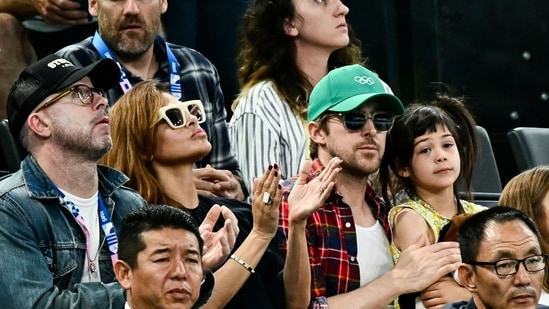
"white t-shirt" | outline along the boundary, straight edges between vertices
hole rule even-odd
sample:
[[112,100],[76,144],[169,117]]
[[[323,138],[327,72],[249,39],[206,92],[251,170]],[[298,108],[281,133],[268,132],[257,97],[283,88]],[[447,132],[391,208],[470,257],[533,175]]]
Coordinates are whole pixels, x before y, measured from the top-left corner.
[[[99,268],[100,226],[98,214],[98,195],[97,191],[91,198],[81,198],[61,190],[65,195],[65,199],[75,204],[83,218],[89,230],[91,243],[90,251],[91,257],[86,253],[85,261],[83,267],[82,282],[101,282]],[[88,265],[90,259],[92,260],[96,270],[95,272],[90,272]]]
[[358,252],[357,256],[360,272],[360,285],[363,286],[394,268],[391,255],[390,256],[389,242],[381,224],[376,220],[375,224],[370,227],[363,227],[356,225],[356,232]]

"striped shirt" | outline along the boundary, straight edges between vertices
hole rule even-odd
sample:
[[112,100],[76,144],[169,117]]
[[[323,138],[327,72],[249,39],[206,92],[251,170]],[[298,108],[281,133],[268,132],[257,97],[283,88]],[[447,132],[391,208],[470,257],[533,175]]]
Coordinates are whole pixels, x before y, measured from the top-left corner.
[[[226,121],[226,112],[218,74],[216,69],[210,61],[197,51],[186,47],[168,43],[180,66],[181,87],[182,95],[181,101],[200,99],[205,107],[206,121],[200,125],[206,131],[209,141],[212,145],[212,151],[206,156],[195,163],[195,167],[204,167],[208,164],[217,169],[230,171],[236,175],[241,176],[239,167],[231,148]],[[78,43],[70,45],[60,50],[56,54],[69,60],[77,65],[86,66],[101,59],[100,55],[93,45],[91,37]],[[157,40],[154,45],[154,53],[159,64],[159,68],[153,79],[160,81],[166,89],[170,89],[170,75],[169,64],[166,52],[165,45]],[[124,94],[121,87],[117,85],[107,93],[111,105]],[[123,69],[131,84],[134,85],[143,79],[124,68]]]
[[[349,292],[360,287],[360,270],[357,258],[358,249],[355,225],[351,209],[344,201],[340,193],[334,188],[324,205],[311,215],[307,221],[306,232],[311,271],[311,299],[310,308],[327,308],[327,297]],[[289,212],[288,197],[290,191],[297,180],[297,176],[283,183],[283,200],[280,207],[279,228],[275,240],[282,254],[286,257],[288,230],[289,226],[288,217]],[[376,194],[369,185],[365,190],[364,199],[370,207],[374,216],[382,226],[388,241],[391,239],[387,217],[389,210],[386,204]],[[313,163],[307,182],[319,175],[324,167],[317,158]],[[368,244],[361,244],[361,246],[368,246]]]
[[304,160],[308,137],[305,132],[303,122],[300,117],[293,112],[288,103],[282,101],[277,92],[274,85],[271,81],[263,81],[253,86],[246,95],[241,98],[230,121],[229,127],[232,145],[237,159],[241,164],[243,179],[250,189],[254,177],[260,177],[269,165],[275,163],[279,165],[282,179],[297,175]]

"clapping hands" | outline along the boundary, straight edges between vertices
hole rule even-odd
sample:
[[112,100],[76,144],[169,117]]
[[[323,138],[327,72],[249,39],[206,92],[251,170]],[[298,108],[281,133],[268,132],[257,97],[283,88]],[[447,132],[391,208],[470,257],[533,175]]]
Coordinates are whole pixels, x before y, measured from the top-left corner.
[[[209,211],[199,228],[200,234],[204,241],[204,252],[202,260],[203,268],[205,272],[213,270],[222,265],[228,257],[234,246],[239,232],[238,221],[233,212],[225,206],[220,206],[216,204]],[[224,227],[213,233],[213,228],[215,224],[220,216],[223,216],[225,222]]]

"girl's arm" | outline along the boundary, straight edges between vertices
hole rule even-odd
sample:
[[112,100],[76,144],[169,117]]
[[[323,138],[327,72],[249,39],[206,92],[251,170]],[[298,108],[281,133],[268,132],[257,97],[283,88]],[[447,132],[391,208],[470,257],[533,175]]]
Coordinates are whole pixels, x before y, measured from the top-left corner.
[[416,243],[421,242],[427,245],[435,243],[434,234],[427,223],[420,214],[413,210],[408,208],[405,208],[398,213],[394,218],[393,231],[393,242],[395,245],[401,252]]
[[[426,245],[434,244],[436,241],[433,233],[426,221],[414,210],[407,208],[396,215],[394,220],[393,237],[393,241],[396,247],[401,251],[409,247],[413,244],[422,242]],[[460,286],[449,276],[444,276],[435,283],[422,292],[420,296],[426,308],[438,308],[446,303],[461,300],[469,300],[471,295],[467,290]]]

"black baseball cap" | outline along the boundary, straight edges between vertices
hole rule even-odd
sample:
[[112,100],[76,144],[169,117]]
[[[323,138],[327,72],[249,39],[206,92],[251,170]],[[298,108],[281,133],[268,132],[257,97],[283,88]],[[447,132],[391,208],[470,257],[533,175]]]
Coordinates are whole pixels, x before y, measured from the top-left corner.
[[112,60],[107,58],[102,59],[82,68],[78,67],[67,59],[51,54],[41,59],[27,67],[21,74],[10,90],[7,101],[7,111],[10,131],[13,137],[18,141],[21,129],[28,116],[43,102],[45,98],[54,93],[64,90],[69,86],[87,76],[91,79],[93,86],[101,89],[108,90],[114,87],[120,80],[120,70],[117,64]]

